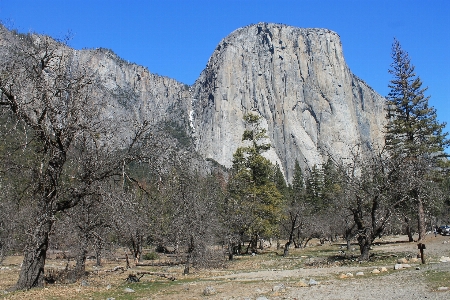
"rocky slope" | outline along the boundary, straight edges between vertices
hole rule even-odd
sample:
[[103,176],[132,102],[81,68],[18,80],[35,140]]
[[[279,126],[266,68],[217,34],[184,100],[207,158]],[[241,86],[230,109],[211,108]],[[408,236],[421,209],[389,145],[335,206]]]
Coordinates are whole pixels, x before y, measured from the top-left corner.
[[276,24],[259,23],[236,30],[220,42],[209,60],[206,68],[193,86],[192,103],[190,114],[196,140],[196,148],[203,156],[212,158],[226,166],[230,166],[233,152],[241,143],[241,136],[244,130],[242,117],[245,113],[252,112],[263,116],[273,148],[267,156],[273,161],[279,163],[288,179],[292,179],[293,163],[297,159],[304,167],[322,163],[327,153],[337,157],[346,157],[353,146],[357,144],[363,144],[370,147],[382,143],[382,129],[384,121],[383,98],[350,71],[344,60],[340,38],[336,33],[325,29],[304,29]]
[[[262,116],[273,148],[266,155],[281,166],[287,179],[291,180],[295,159],[305,168],[322,163],[328,153],[337,158],[347,156],[354,145],[363,144],[369,147],[382,143],[382,130],[384,121],[383,98],[361,80],[352,74],[345,62],[339,37],[336,33],[325,29],[304,29],[276,24],[259,23],[236,30],[220,42],[208,62],[207,66],[194,85],[190,87],[175,80],[150,73],[146,68],[126,62],[107,49],[84,50],[74,50],[74,63],[81,63],[95,72],[103,90],[103,118],[110,120],[128,120],[130,128],[121,134],[130,134],[135,124],[145,119],[155,123],[164,124],[175,138],[192,147],[205,158],[210,158],[230,168],[233,153],[241,144],[241,137],[244,130],[243,115],[251,111]],[[0,46],[11,33],[2,27],[0,31]]]

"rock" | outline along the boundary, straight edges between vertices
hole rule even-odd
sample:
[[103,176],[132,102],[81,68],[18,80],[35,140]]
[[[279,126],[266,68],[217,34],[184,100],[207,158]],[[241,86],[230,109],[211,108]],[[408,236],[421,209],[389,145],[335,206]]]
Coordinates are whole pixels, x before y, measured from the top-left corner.
[[358,272],[354,275],[359,276],[364,276],[364,272]]
[[411,268],[411,265],[409,264],[402,264],[402,267],[405,268]]
[[231,167],[233,155],[237,147],[242,145],[242,134],[245,128],[242,118],[245,113],[255,111],[263,117],[262,125],[267,131],[272,148],[265,154],[273,163],[277,162],[288,180],[292,179],[295,158],[301,163],[303,168],[322,164],[328,156],[323,154],[321,145],[325,145],[330,156],[338,158],[350,156],[351,145],[364,144],[384,143],[382,131],[385,123],[384,99],[359,78],[352,74],[344,59],[339,35],[327,29],[306,29],[277,24],[260,23],[238,29],[222,40],[216,48],[198,79],[192,87],[190,118],[196,148],[203,157],[208,157],[227,167]]
[[401,258],[397,260],[397,263],[400,264],[404,264],[408,263],[408,260],[405,258]]
[[373,269],[371,273],[373,274],[377,274],[381,272],[379,271],[381,270],[375,269],[374,270]]
[[301,280],[302,281],[297,282],[295,285],[295,286],[300,287],[309,287],[308,283],[305,282]]
[[436,290],[441,291],[446,291],[450,288],[446,287],[438,287],[438,289]]
[[308,283],[309,286],[314,286],[319,284],[316,280],[312,279],[310,279]]
[[353,273],[347,273],[345,274],[349,277],[353,277],[354,276]]
[[115,300],[115,298],[108,298],[105,300]]
[[111,285],[109,283],[106,287],[107,290],[111,289]]
[[448,257],[442,256],[439,261],[442,262],[450,262],[450,257]]
[[387,272],[388,271],[386,267],[382,267],[381,270],[381,272]]
[[278,285],[277,285],[272,288],[273,293],[274,292],[278,292],[283,291],[285,290],[285,286],[282,284]]
[[89,283],[87,281],[83,280],[81,282],[81,286],[87,287],[88,285],[89,287]]
[[342,274],[339,275],[339,278],[342,279],[348,278],[348,276],[347,275],[342,273]]
[[124,292],[128,293],[132,293],[136,292],[132,289],[127,287],[127,288],[124,289]]
[[207,296],[216,294],[216,292],[215,288],[211,286],[207,286],[203,291],[203,295],[206,295]]
[[420,267],[417,267],[414,269],[419,270],[420,270]]
[[394,266],[394,270],[398,270],[403,269],[403,264],[395,264]]

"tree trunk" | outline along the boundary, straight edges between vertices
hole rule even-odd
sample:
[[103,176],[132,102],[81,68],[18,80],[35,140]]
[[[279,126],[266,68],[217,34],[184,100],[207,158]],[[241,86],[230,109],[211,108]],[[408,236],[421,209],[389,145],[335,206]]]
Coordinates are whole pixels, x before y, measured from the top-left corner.
[[410,224],[410,222],[409,218],[405,216],[406,229],[407,237],[408,235],[408,240],[409,242],[413,242],[414,241],[412,231]]
[[83,236],[81,239],[76,259],[76,264],[74,270],[72,271],[71,278],[68,279],[72,282],[76,282],[79,279],[85,276],[85,266],[87,251],[87,237]]
[[24,257],[18,280],[15,287],[16,290],[27,290],[36,287],[42,287],[44,279],[44,269],[46,257],[46,253],[48,249],[49,235],[54,221],[50,218],[46,218],[46,219],[38,223],[34,231],[33,235],[29,237],[24,253]]
[[424,241],[425,239],[426,232],[425,213],[422,198],[421,200],[420,195],[417,200],[418,200],[418,230],[419,236],[418,241]]
[[360,249],[360,255],[359,260],[364,261],[368,261],[370,256],[370,253],[371,241],[368,237],[364,236],[360,235],[362,236],[358,236],[358,242]]
[[291,242],[292,241],[288,241],[285,245],[283,253],[283,256],[286,257],[289,255],[289,249]]

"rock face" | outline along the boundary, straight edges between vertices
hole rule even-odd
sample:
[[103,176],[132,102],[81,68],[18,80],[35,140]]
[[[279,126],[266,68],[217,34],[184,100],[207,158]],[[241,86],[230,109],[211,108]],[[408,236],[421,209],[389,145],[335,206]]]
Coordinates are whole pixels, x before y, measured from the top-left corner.
[[[169,124],[174,134],[193,139],[196,151],[205,158],[210,158],[227,167],[231,166],[233,153],[241,144],[241,137],[244,130],[243,116],[250,112],[261,115],[273,148],[267,153],[268,159],[279,164],[288,180],[292,179],[295,159],[304,168],[323,163],[328,153],[337,158],[348,156],[350,149],[360,143],[370,148],[382,143],[382,129],[385,121],[383,109],[384,99],[358,78],[352,74],[344,60],[339,36],[330,30],[322,29],[304,29],[276,24],[259,23],[236,30],[220,42],[208,62],[207,66],[193,86],[188,86],[169,78],[151,74],[146,68],[126,62],[107,49],[83,50],[73,50],[73,63],[81,63],[97,74],[102,91],[103,118],[110,120],[128,120],[130,128],[124,129],[123,136],[133,132],[133,126],[144,119]],[[12,34],[0,26],[0,37]]]
[[260,23],[236,30],[220,42],[208,62],[207,66],[193,86],[190,118],[197,151],[205,157],[213,159],[227,167],[231,166],[232,154],[241,145],[241,137],[244,130],[243,115],[252,112],[262,116],[273,148],[268,153],[268,158],[280,165],[288,181],[292,179],[295,159],[304,167],[323,163],[327,152],[337,158],[346,157],[353,146],[359,144],[371,147],[377,144],[382,144],[382,130],[384,123],[383,98],[350,71],[344,60],[339,36],[330,30],[322,29],[304,29],[275,24]]

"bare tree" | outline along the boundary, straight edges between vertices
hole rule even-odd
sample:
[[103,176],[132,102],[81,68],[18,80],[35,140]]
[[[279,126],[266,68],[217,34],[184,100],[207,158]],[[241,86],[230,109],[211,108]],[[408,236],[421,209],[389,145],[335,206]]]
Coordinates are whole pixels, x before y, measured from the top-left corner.
[[133,155],[130,150],[134,147],[146,126],[140,126],[133,137],[126,140],[126,144],[116,146],[123,152],[111,150],[108,146],[108,138],[111,134],[110,130],[100,117],[99,101],[102,91],[98,87],[94,74],[80,65],[73,51],[66,47],[64,43],[57,42],[49,37],[31,34],[17,36],[11,35],[7,43],[2,43],[1,51],[4,55],[0,67],[0,76],[1,106],[9,111],[26,129],[29,133],[23,143],[32,144],[36,157],[31,164],[33,179],[27,187],[30,192],[24,196],[28,198],[32,223],[28,229],[24,250],[24,259],[16,289],[26,289],[43,285],[44,269],[49,240],[49,234],[55,222],[57,213],[74,207],[87,197],[96,194],[95,187],[97,183],[118,173],[120,165],[132,159]]
[[375,153],[361,153],[360,149],[358,146],[353,153],[353,157],[340,164],[341,171],[345,178],[344,199],[343,199],[345,207],[351,212],[356,228],[356,235],[360,250],[360,259],[365,261],[369,259],[371,245],[377,237],[381,237],[389,223],[391,217],[395,211],[406,199],[401,196],[402,186],[402,181],[399,179],[402,171],[400,162],[391,158],[382,151]]

